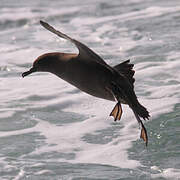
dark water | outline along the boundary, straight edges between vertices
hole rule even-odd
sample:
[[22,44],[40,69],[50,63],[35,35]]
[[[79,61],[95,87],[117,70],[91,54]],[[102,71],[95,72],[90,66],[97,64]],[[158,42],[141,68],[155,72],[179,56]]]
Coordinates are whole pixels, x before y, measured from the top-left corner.
[[[1,57],[0,64],[0,101],[0,179],[12,179],[17,180],[21,179],[40,180],[58,179],[62,180],[119,179],[126,180],[130,179],[145,180],[155,179],[159,180],[170,179],[180,179],[180,105],[179,100],[180,80],[180,1],[154,1],[133,0],[123,1],[92,0],[85,1],[81,0],[61,1],[56,0],[36,1],[18,1],[2,0],[0,7],[0,53]],[[135,89],[140,101],[147,107],[151,114],[151,120],[145,123],[149,136],[149,145],[146,149],[144,144],[139,138],[140,130],[132,113],[127,106],[123,106],[123,116],[120,122],[114,123],[109,114],[113,107],[114,103],[92,97],[80,91],[49,73],[37,73],[22,80],[21,73],[28,70],[34,60],[43,53],[56,51],[67,52],[78,52],[74,46],[46,31],[39,23],[40,19],[47,21],[58,29],[79,40],[86,44],[104,58],[109,64],[114,65],[129,58],[135,65],[136,77]]]

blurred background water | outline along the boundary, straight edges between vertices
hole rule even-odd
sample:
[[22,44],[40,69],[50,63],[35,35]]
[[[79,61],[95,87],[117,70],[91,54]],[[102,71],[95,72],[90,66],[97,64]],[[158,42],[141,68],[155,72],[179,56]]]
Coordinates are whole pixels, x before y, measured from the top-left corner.
[[[157,0],[126,0],[97,0],[70,0],[64,1],[52,0],[37,1],[14,0],[1,0],[0,5],[0,85],[0,108],[0,180],[12,179],[16,180],[23,179],[38,180],[61,179],[65,180],[94,179],[102,180],[135,179],[139,180],[160,179],[180,179],[180,105],[179,101],[180,95],[180,35],[180,1]],[[129,58],[135,65],[136,77],[135,89],[141,103],[147,107],[151,114],[150,121],[145,123],[149,136],[149,144],[147,148],[139,137],[140,131],[134,116],[128,107],[123,106],[124,112],[121,121],[115,123],[109,115],[115,103],[89,96],[51,74],[47,73],[37,73],[25,79],[21,78],[21,73],[28,70],[36,58],[43,53],[59,51],[64,52],[77,52],[76,48],[70,43],[65,41],[46,31],[39,23],[40,19],[45,20],[63,32],[83,42],[104,58],[107,63],[115,65]]]

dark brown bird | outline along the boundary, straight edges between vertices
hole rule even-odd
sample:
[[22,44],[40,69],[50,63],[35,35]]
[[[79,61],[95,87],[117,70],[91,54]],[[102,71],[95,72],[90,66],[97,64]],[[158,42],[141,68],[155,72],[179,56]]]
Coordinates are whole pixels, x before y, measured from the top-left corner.
[[122,114],[122,110],[121,103],[126,104],[132,109],[138,122],[141,126],[141,138],[145,141],[147,147],[148,139],[147,132],[140,118],[147,119],[149,118],[149,112],[139,103],[134,90],[134,81],[133,74],[134,76],[133,64],[130,64],[130,59],[113,67],[109,66],[102,58],[90,49],[85,45],[78,41],[66,35],[55,29],[46,22],[40,21],[40,24],[45,28],[60,37],[70,41],[78,48],[79,54],[64,53],[56,52],[44,54],[40,56],[34,61],[33,66],[30,70],[22,74],[23,77],[35,72],[50,72],[54,74],[78,88],[83,91],[93,96],[113,101],[118,101],[114,108],[110,114],[110,116],[113,116],[115,121],[120,119]]

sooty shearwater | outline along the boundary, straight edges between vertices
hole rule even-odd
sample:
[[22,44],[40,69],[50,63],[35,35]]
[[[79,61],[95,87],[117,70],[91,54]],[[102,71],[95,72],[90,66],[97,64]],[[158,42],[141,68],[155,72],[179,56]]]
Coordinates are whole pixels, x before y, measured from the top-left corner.
[[130,60],[125,61],[113,67],[107,64],[103,59],[84,44],[57,30],[46,22],[40,21],[40,23],[43,27],[60,37],[70,41],[78,48],[79,52],[78,54],[68,53],[63,53],[57,52],[47,53],[40,56],[34,61],[33,66],[30,70],[22,74],[23,77],[35,72],[49,72],[54,74],[78,88],[83,91],[93,96],[113,101],[117,101],[117,103],[110,114],[110,116],[113,116],[115,121],[120,119],[122,114],[122,110],[121,103],[129,105],[135,115],[136,118],[141,127],[141,133],[140,137],[144,140],[147,147],[148,139],[147,132],[145,127],[141,119],[142,117],[144,120],[149,119],[150,115],[146,108],[140,104],[135,93],[134,88],[134,84],[135,80],[133,76],[135,72],[133,69],[134,64],[130,64]]

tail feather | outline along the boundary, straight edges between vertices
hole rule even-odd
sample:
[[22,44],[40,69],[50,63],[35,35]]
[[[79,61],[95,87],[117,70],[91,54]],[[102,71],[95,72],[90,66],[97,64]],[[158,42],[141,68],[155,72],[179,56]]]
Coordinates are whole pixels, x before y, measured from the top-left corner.
[[149,113],[146,108],[139,103],[137,105],[132,108],[136,111],[136,112],[138,116],[142,117],[144,120],[149,119],[150,116]]

